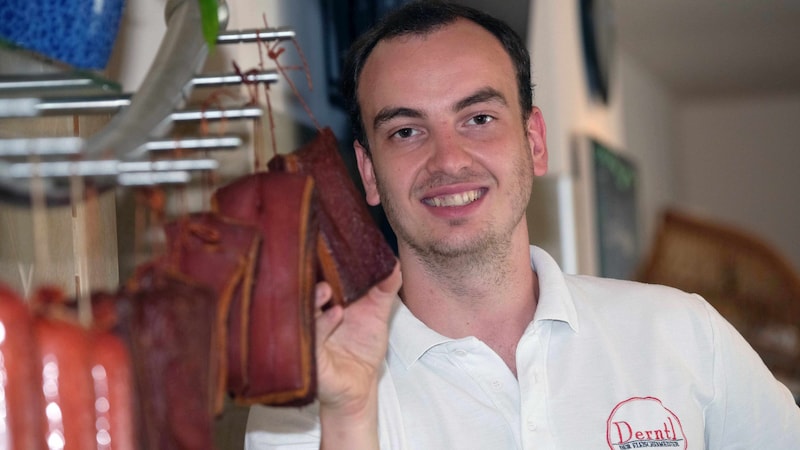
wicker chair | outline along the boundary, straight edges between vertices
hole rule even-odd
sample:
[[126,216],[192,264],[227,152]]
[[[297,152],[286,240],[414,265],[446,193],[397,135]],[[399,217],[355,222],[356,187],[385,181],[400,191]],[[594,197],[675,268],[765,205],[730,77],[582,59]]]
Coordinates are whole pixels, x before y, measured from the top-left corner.
[[664,214],[648,258],[636,277],[641,281],[666,285],[702,295],[741,332],[777,377],[786,383],[800,402],[800,278],[789,263],[774,249],[757,237],[745,231],[674,210],[668,210]]

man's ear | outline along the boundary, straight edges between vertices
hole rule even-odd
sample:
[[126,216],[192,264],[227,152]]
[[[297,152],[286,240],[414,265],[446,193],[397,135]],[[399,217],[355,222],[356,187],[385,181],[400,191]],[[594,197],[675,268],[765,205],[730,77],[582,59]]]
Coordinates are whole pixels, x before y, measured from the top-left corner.
[[376,179],[372,162],[372,158],[358,140],[354,140],[353,146],[356,154],[357,163],[361,179],[365,190],[367,203],[372,206],[380,205],[380,197],[378,192]]
[[548,165],[548,154],[546,142],[546,127],[541,110],[537,107],[533,107],[527,122],[527,134],[530,146],[534,172],[537,177],[546,174]]

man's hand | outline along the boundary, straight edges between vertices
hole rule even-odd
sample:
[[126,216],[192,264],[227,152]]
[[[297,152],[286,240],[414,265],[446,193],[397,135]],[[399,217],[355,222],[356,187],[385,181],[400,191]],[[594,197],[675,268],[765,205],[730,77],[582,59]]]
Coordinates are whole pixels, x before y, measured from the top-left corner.
[[[369,290],[366,295],[344,308],[337,305],[320,314],[316,322],[318,387],[323,437],[323,447],[356,449],[361,448],[377,448],[377,381],[388,347],[388,320],[402,280],[398,263],[390,276]],[[331,295],[328,283],[320,283],[317,287],[316,298],[318,307],[327,302]]]

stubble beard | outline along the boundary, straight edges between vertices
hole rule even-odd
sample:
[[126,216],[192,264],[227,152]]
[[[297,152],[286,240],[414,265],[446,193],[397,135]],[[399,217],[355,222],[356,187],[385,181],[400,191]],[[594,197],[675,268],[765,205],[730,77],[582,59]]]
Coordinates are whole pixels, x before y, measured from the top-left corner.
[[516,228],[523,219],[531,193],[533,178],[530,152],[526,150],[527,157],[517,157],[511,189],[511,208],[513,212],[504,222],[496,222],[491,218],[486,219],[477,227],[478,231],[466,236],[457,234],[458,228],[466,221],[462,219],[451,220],[448,225],[454,232],[445,238],[436,237],[429,229],[423,229],[408,222],[393,198],[387,191],[381,177],[376,175],[376,183],[386,216],[398,239],[399,245],[407,247],[431,274],[443,280],[450,279],[462,281],[465,276],[480,276],[481,281],[490,285],[502,282],[507,266],[506,262],[512,250],[512,236]]

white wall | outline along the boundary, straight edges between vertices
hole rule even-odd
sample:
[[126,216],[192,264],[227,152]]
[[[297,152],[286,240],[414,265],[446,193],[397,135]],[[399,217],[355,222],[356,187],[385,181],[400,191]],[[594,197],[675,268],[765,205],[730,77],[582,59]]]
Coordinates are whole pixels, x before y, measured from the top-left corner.
[[800,137],[800,94],[789,95],[690,101],[678,107],[678,144],[676,148],[677,182],[677,198],[681,204],[715,220],[722,220],[755,233],[780,250],[800,271],[800,240],[797,235],[800,228]]
[[114,48],[106,72],[108,77],[119,82],[124,92],[133,92],[138,89],[146,75],[153,60],[166,30],[164,11],[166,0],[139,0],[126,2]]
[[676,104],[671,96],[657,80],[626,53],[621,50],[619,61],[619,81],[624,129],[622,147],[637,160],[641,185],[638,194],[640,247],[641,251],[647,253],[663,209],[675,202],[678,169],[673,160],[676,143],[676,125],[675,120]]
[[[597,273],[593,224],[583,218],[592,215],[575,203],[574,192],[582,187],[572,170],[569,139],[575,133],[590,135],[634,160],[639,170],[640,182],[638,193],[640,250],[645,253],[651,244],[661,214],[665,207],[677,206],[755,233],[777,248],[800,271],[800,201],[796,198],[800,190],[800,125],[800,94],[730,98],[709,100],[677,98],[623,50],[619,48],[610,102],[606,107],[591,100],[586,89],[579,37],[577,2],[534,1],[529,34],[533,53],[533,76],[537,87],[535,101],[542,108],[547,123],[551,166],[549,179],[541,180],[529,212],[533,240],[555,254],[566,271]],[[544,207],[540,202],[548,202],[557,206]],[[536,227],[544,222],[544,230]]]
[[[553,253],[566,271],[597,274],[598,267],[591,208],[576,202],[575,194],[585,187],[585,180],[576,177],[570,147],[574,135],[590,136],[633,160],[639,169],[639,189],[638,194],[640,249],[645,250],[650,241],[655,221],[662,208],[674,198],[673,167],[669,157],[674,131],[673,102],[651,75],[642,69],[623,52],[619,51],[612,72],[611,98],[607,106],[590,97],[587,85],[580,36],[577,2],[534,0],[531,12],[530,47],[532,51],[533,77],[536,85],[535,102],[543,111],[548,131],[547,137],[550,154],[549,180],[540,181],[550,198],[534,200],[552,202],[554,209],[532,204],[530,212],[532,240]],[[543,214],[558,215],[559,228],[548,227],[549,234],[537,229],[537,221],[552,221],[552,217],[542,217]]]

